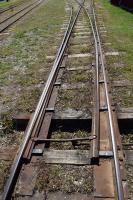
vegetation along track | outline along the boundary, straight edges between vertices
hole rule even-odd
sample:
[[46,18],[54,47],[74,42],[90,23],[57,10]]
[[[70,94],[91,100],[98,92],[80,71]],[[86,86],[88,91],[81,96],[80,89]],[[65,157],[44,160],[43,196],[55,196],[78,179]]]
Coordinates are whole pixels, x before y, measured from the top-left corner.
[[[31,118],[25,134],[24,140],[14,161],[9,178],[6,183],[4,192],[3,199],[11,199],[11,195],[15,198],[33,195],[33,190],[43,191],[46,199],[52,199],[52,195],[58,199],[73,198],[77,199],[96,198],[108,198],[121,200],[128,197],[125,191],[123,173],[125,168],[124,163],[124,159],[118,126],[116,117],[115,108],[111,101],[111,95],[109,82],[107,74],[105,59],[103,52],[97,25],[95,12],[93,2],[78,2],[69,8],[71,13],[68,25],[61,44],[56,56],[55,60],[44,89],[37,106],[35,112]],[[63,132],[63,128],[57,124],[52,125],[52,120],[54,112],[63,110],[65,106],[75,110],[83,109],[81,114],[92,112],[93,117],[92,122],[92,128],[91,133],[80,124],[76,124],[76,128],[72,127],[69,133]],[[82,109],[82,105],[83,101],[78,93],[82,93],[84,97],[87,90],[88,96],[94,96],[90,100],[92,103],[86,102],[87,105]],[[80,89],[76,96],[78,103],[76,106],[73,102],[74,87],[78,87],[78,84]],[[65,96],[62,90],[72,87],[73,90]],[[85,85],[91,84],[90,91]],[[64,171],[68,175],[68,179],[63,175]],[[61,87],[61,79],[64,83]],[[76,175],[81,172],[80,177]],[[93,110],[90,109],[93,104]],[[69,172],[73,171],[73,175]],[[75,194],[67,194],[73,192]],[[53,57],[48,58],[53,60]],[[90,74],[88,76],[88,70]],[[59,95],[57,96],[59,90]]]
[[6,10],[6,11],[0,14],[0,33],[2,33],[4,31],[16,22],[27,14],[32,10],[38,6],[39,6],[42,1],[40,0],[39,2],[38,0],[36,1],[29,2],[26,4],[21,4],[17,6],[13,9]]
[[16,3],[13,3],[13,5],[11,1],[11,4],[11,5],[3,7],[5,8],[0,8],[0,15],[10,10],[11,11],[15,8],[25,2],[21,1],[23,2],[20,1]]

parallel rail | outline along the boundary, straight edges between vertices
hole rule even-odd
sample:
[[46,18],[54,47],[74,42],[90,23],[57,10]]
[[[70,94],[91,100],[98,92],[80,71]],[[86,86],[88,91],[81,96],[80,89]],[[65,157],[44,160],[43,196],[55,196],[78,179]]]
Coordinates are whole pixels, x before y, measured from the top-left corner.
[[1,8],[0,11],[0,15],[4,13],[17,7],[18,6],[23,4],[25,2],[18,2],[18,3],[11,5],[5,8]]
[[[63,58],[64,54],[66,48],[70,37],[74,26],[78,17],[82,7],[80,6],[78,11],[77,12],[75,18],[74,15],[72,7],[71,9],[71,13],[67,29],[66,30],[65,34],[59,49],[51,71],[39,101],[32,119],[30,123],[26,132],[26,135],[19,150],[18,154],[11,169],[11,172],[4,189],[3,200],[9,200],[11,197],[12,191],[14,187],[14,183],[16,180],[16,178],[22,165],[23,159],[24,154],[29,142],[30,138],[33,138],[34,136],[38,136],[39,132],[46,110],[50,97],[51,96],[55,81],[58,74],[59,68]],[[31,147],[32,149],[32,145],[31,143]]]
[[[98,131],[99,129],[99,93],[100,95],[99,88],[99,70],[101,67],[102,71],[104,80],[105,90],[107,105],[108,112],[109,122],[111,137],[112,145],[114,160],[114,164],[117,190],[117,195],[119,200],[124,200],[124,194],[123,190],[121,174],[117,148],[115,133],[114,128],[114,124],[112,114],[112,108],[110,99],[106,73],[105,67],[103,54],[101,44],[100,38],[97,26],[96,17],[96,16],[93,3],[92,2],[91,8],[92,12],[91,15],[88,13],[86,9],[85,10],[88,17],[90,21],[94,38],[95,43],[96,59],[96,89],[95,104],[96,102],[95,108],[95,112],[94,110],[95,116],[94,121],[95,127],[94,131],[99,135]],[[93,157],[97,156],[95,151],[93,151],[94,153]]]
[[42,4],[42,0],[38,0],[32,3],[27,6],[27,5],[25,6],[15,13],[4,19],[5,20],[0,21],[0,33],[2,33],[4,31],[12,25],[23,17],[35,8],[40,5],[41,2]]
[[0,15],[6,12],[7,11],[14,9],[17,5],[13,5],[11,6],[7,7],[9,8],[0,9]]
[[[117,192],[118,200],[124,200],[124,195],[121,175],[119,162],[117,148],[115,135],[114,128],[114,124],[112,114],[112,108],[109,93],[104,60],[99,33],[98,31],[94,7],[93,3],[89,11],[84,7],[84,2],[79,2],[77,1],[79,5],[79,9],[74,17],[74,12],[71,7],[71,13],[68,25],[62,41],[59,49],[56,56],[52,69],[50,73],[47,81],[34,114],[26,132],[26,134],[17,156],[12,167],[10,175],[8,180],[6,184],[3,196],[3,200],[9,200],[13,189],[15,180],[22,165],[25,152],[28,145],[29,153],[29,159],[31,158],[31,154],[33,146],[32,142],[29,143],[30,139],[33,138],[39,139],[39,132],[41,128],[46,111],[54,86],[64,55],[67,46],[72,32],[78,17],[80,13],[82,8],[84,9],[86,14],[88,17],[91,27],[94,39],[95,47],[95,60],[96,64],[95,85],[94,103],[93,124],[93,136],[97,139],[92,141],[92,158],[94,159],[99,158],[99,154],[100,128],[100,104],[99,77],[100,71],[102,70],[104,86],[105,86],[105,91],[106,97],[107,107],[109,122],[109,126],[111,139],[112,147],[115,172]],[[53,142],[57,141],[57,140],[43,139],[42,142],[52,141]],[[60,142],[64,142],[64,140],[58,140]],[[88,138],[84,138],[83,140],[88,140]],[[70,142],[70,140],[67,141]]]
[[[92,151],[92,158],[94,158],[94,159],[98,157],[99,149],[99,144],[100,140],[99,136],[100,132],[100,108],[99,104],[100,98],[99,83],[100,67],[102,70],[105,88],[106,99],[107,103],[107,107],[108,113],[111,138],[112,146],[114,161],[115,175],[116,179],[117,193],[118,200],[124,200],[124,194],[122,182],[121,173],[118,155],[116,139],[114,128],[114,125],[112,113],[112,108],[109,93],[108,85],[105,67],[104,60],[104,58],[102,50],[100,37],[97,25],[96,16],[94,7],[94,3],[95,2],[91,1],[91,6],[88,10],[83,6],[84,9],[86,14],[87,15],[90,22],[91,27],[94,39],[95,45],[95,55],[96,67],[95,84],[94,103],[93,123],[93,134],[98,138],[95,140],[93,140]],[[81,5],[79,1],[75,0],[80,4]]]

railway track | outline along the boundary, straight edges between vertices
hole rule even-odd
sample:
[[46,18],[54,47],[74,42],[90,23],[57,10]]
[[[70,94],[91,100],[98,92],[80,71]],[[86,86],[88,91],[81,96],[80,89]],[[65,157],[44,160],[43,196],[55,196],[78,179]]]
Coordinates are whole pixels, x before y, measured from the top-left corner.
[[[95,11],[93,5],[92,6],[92,17],[91,23],[93,28],[93,34],[95,39],[96,51],[96,81],[95,85],[96,89],[95,102],[96,102],[94,116],[95,121],[94,122],[94,132],[97,134],[95,135],[100,136],[104,133],[100,132],[99,127],[102,127],[101,119],[103,118],[102,113],[107,113],[106,120],[109,125],[108,130],[104,131],[108,131],[111,137],[112,148],[114,163],[116,179],[117,191],[118,199],[124,199],[124,194],[123,190],[121,173],[119,160],[118,156],[117,141],[116,136],[115,123],[117,123],[118,122],[113,119],[113,114],[114,110],[113,106],[111,104],[111,100],[108,83],[107,74],[105,66],[105,61],[102,50],[101,43],[96,20],[96,16]],[[101,93],[100,89],[103,90],[104,88],[104,94],[101,95]],[[96,148],[97,150],[99,145],[98,144]],[[95,154],[96,150],[94,153],[95,158]],[[99,138],[99,142],[101,142],[100,140]]]
[[24,2],[19,3],[21,2],[19,2],[15,4],[5,8],[1,8],[0,11],[0,15],[10,10],[13,11],[11,10],[22,4]]
[[16,5],[12,6],[11,6],[7,8],[1,9],[0,10],[0,14],[2,14],[9,10],[10,10],[16,7]]
[[0,33],[1,33],[11,26],[12,25],[23,17],[31,11],[38,6],[39,6],[42,1],[40,0],[38,1],[34,1],[29,3],[29,1],[26,5],[24,4],[20,4],[19,6],[15,6],[13,9],[9,9],[0,13],[1,16],[0,21]]
[[[31,119],[27,128],[23,142],[20,147],[19,151],[14,161],[9,178],[5,186],[3,197],[4,200],[12,198],[14,187],[23,168],[22,174],[32,176],[33,171],[31,164],[36,164],[42,159],[44,155],[48,157],[48,163],[53,164],[84,165],[88,165],[93,166],[94,186],[95,190],[92,195],[94,199],[109,198],[121,200],[127,197],[125,193],[125,189],[123,186],[123,180],[125,180],[121,171],[125,169],[124,162],[124,158],[120,136],[117,121],[115,109],[111,101],[111,95],[109,81],[108,79],[105,58],[102,50],[102,46],[98,29],[93,0],[89,6],[84,2],[76,1],[78,8],[76,12],[71,5],[69,22],[66,29],[63,39],[55,58],[53,66],[48,78],[34,114]],[[52,138],[50,133],[51,123],[55,109],[56,101],[61,84],[61,78],[64,72],[67,59],[72,58],[77,59],[85,56],[92,56],[94,60],[93,66],[93,107],[92,134],[86,137],[58,138]],[[90,34],[89,30],[91,30],[94,48],[94,57],[90,54],[79,54],[69,55],[69,51],[71,44],[72,36],[77,34],[74,30],[77,25],[77,30],[80,30],[80,35],[78,32],[78,39],[82,36],[81,29],[88,29],[87,34]],[[83,146],[83,142],[88,142],[90,147],[82,151],[78,150],[68,151],[64,150],[52,150],[52,152],[48,150],[49,146],[53,143],[57,143],[61,144],[62,143],[72,143],[73,147]],[[87,17],[85,27],[82,25],[78,25],[82,13]],[[64,155],[58,159],[53,159],[53,155],[57,156]],[[85,35],[83,39],[87,39]],[[24,180],[24,184],[26,184],[26,180]],[[71,156],[68,156],[70,152]],[[85,159],[81,158],[85,156]],[[74,157],[76,154],[77,158]],[[78,155],[80,156],[80,161]]]

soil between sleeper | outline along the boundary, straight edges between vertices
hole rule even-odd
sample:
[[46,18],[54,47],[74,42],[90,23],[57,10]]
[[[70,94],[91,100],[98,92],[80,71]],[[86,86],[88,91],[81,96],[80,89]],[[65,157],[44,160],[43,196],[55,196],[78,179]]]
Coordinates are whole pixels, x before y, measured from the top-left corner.
[[53,192],[62,191],[60,192],[67,193],[74,193],[76,192],[86,194],[91,194],[93,191],[93,170],[91,166],[83,166],[63,165],[53,165],[45,164],[45,162],[43,161],[40,166],[36,184],[36,190],[41,191]]

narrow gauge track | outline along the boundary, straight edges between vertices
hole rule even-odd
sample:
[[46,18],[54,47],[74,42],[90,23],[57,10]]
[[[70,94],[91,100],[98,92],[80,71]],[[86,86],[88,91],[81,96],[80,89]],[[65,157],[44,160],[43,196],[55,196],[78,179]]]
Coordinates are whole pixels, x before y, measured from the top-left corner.
[[[96,21],[95,12],[93,5],[87,10],[83,5],[83,3],[79,3],[79,9],[75,16],[72,7],[71,10],[71,15],[69,21],[69,23],[60,47],[57,54],[51,71],[40,99],[34,114],[26,131],[26,134],[22,144],[11,169],[11,172],[8,180],[5,186],[3,197],[4,200],[10,199],[14,188],[14,186],[23,164],[31,161],[32,157],[32,153],[34,148],[37,142],[39,144],[39,148],[44,149],[46,142],[64,142],[64,140],[48,139],[48,133],[52,117],[53,109],[57,95],[58,89],[58,80],[62,73],[62,64],[65,58],[64,54],[66,49],[74,27],[81,11],[83,8],[88,18],[91,26],[94,39],[95,49],[95,64],[96,68],[95,72],[94,95],[94,108],[93,119],[92,136],[87,138],[82,138],[68,139],[67,142],[72,141],[92,140],[91,154],[92,164],[95,164],[96,160],[96,165],[100,162],[101,157],[105,159],[110,162],[110,158],[114,163],[115,174],[113,171],[111,176],[112,180],[111,185],[115,191],[111,197],[112,198],[120,200],[124,199],[124,194],[123,190],[121,173],[119,160],[117,148],[117,144],[116,137],[119,137],[119,132],[116,127],[117,122],[114,117],[114,108],[111,104],[111,100],[108,81],[107,78],[107,73],[105,67],[105,60],[102,51],[101,43]],[[103,178],[101,181],[101,187],[105,184],[102,181],[107,178],[102,174]],[[95,174],[96,183],[99,178],[101,179],[101,176],[97,178],[97,174]],[[105,198],[110,196],[99,196]],[[107,170],[104,166],[102,170]],[[100,174],[105,172],[100,170]],[[96,190],[98,190],[97,186],[98,182],[96,185]],[[94,172],[99,168],[95,168]],[[37,159],[33,160],[37,162]],[[103,165],[100,163],[101,167]]]
[[1,8],[0,11],[0,15],[6,12],[15,8],[23,3],[25,2],[23,2],[19,3],[21,2],[17,3],[6,8]]
[[[93,142],[92,149],[92,157],[94,160],[101,156],[99,152],[103,150],[111,147],[112,151],[112,155],[114,160],[114,164],[117,194],[117,199],[121,200],[124,199],[124,193],[123,189],[121,171],[117,145],[118,145],[118,143],[117,138],[119,134],[120,136],[118,128],[116,129],[117,120],[115,119],[114,118],[114,107],[112,106],[111,99],[109,83],[107,76],[106,66],[105,61],[105,57],[103,54],[102,48],[99,31],[98,30],[96,16],[94,8],[94,3],[95,2],[91,1],[91,4],[88,10],[84,7],[83,7],[87,15],[90,22],[93,34],[95,47],[95,62],[96,60],[95,67],[96,65],[95,72],[94,94],[94,103],[93,124],[93,133],[97,138],[98,139],[91,141]],[[103,139],[106,140],[111,140],[111,146],[109,147],[108,144],[101,144],[103,143]],[[107,127],[104,127],[103,123],[107,123]],[[120,140],[119,142],[121,147],[121,152],[122,150],[122,145]],[[106,133],[110,134],[106,136],[105,137]],[[106,112],[106,116],[104,116],[105,114]]]
[[[41,96],[33,117],[30,123],[26,132],[26,135],[21,146],[17,156],[11,169],[11,173],[6,185],[5,188],[3,196],[3,200],[9,200],[11,197],[12,190],[14,186],[15,180],[16,182],[16,177],[22,165],[23,159],[26,156],[24,155],[26,152],[27,156],[26,157],[30,159],[31,157],[32,150],[34,146],[34,142],[31,138],[37,137],[41,137],[40,133],[41,127],[45,117],[46,113],[46,109],[48,105],[50,97],[60,69],[59,67],[62,61],[64,54],[66,48],[73,29],[77,19],[82,7],[80,5],[80,7],[75,17],[74,18],[73,8],[71,8],[71,14],[68,26],[63,39],[60,47],[57,54],[51,71]],[[46,119],[49,120],[51,119]]]
[[3,19],[0,20],[0,33],[1,33],[11,26],[12,25],[23,17],[31,11],[42,3],[42,0],[38,0],[36,1],[31,3],[27,5],[23,5],[23,7],[21,8],[16,12],[12,14],[11,12],[8,17],[8,14],[7,17]]
[[7,11],[14,9],[17,5],[12,5],[14,6],[10,6],[7,8],[0,9],[0,15],[6,12]]
[[[98,140],[97,144],[95,149],[95,143],[93,146],[93,157],[97,157],[97,149],[99,149],[100,137],[102,133],[100,133],[100,125],[101,127],[100,116],[102,119],[102,114],[101,116],[100,111],[107,112],[108,117],[105,119],[109,121],[109,129],[108,131],[111,137],[112,148],[114,161],[115,174],[116,178],[117,191],[118,199],[120,200],[124,199],[124,194],[123,190],[121,173],[119,160],[117,146],[117,142],[116,138],[117,136],[115,132],[115,126],[116,120],[114,123],[113,114],[113,107],[111,104],[111,99],[108,82],[106,69],[105,64],[105,59],[103,55],[101,43],[96,20],[96,16],[93,3],[92,1],[91,8],[91,15],[88,14],[87,10],[85,10],[90,21],[92,29],[95,42],[96,60],[96,67],[95,92],[95,98],[94,103],[95,101],[94,118],[94,134],[97,136]],[[101,90],[100,84],[102,84],[104,88],[104,101],[102,98],[100,88]]]

